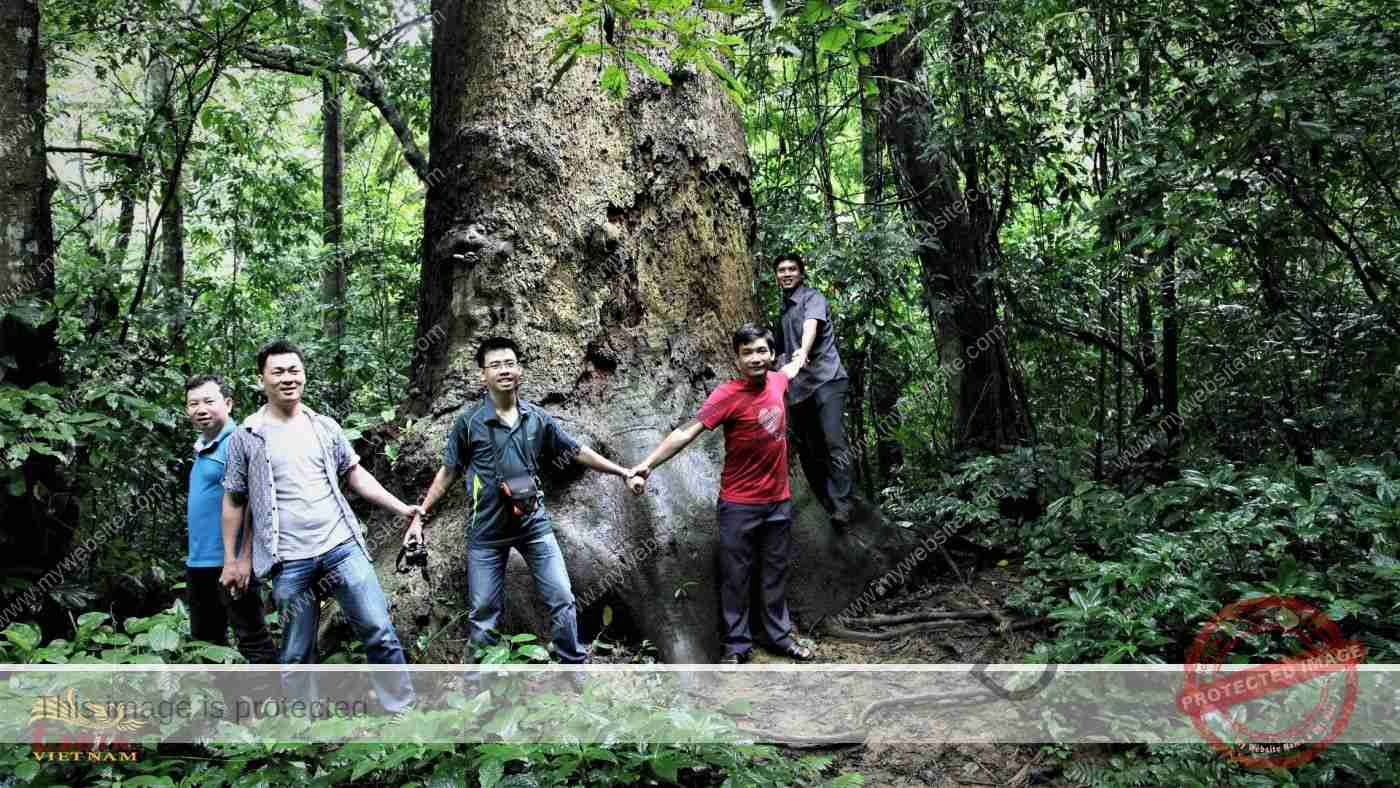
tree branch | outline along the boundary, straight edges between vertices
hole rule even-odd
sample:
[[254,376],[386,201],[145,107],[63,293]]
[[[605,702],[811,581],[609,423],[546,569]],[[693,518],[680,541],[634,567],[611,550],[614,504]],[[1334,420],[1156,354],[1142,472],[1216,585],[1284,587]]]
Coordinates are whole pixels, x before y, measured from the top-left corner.
[[47,146],[45,151],[56,153],[72,153],[122,159],[136,163],[144,163],[144,158],[139,154],[119,151],[115,151],[78,146]]
[[241,55],[251,63],[262,68],[305,76],[318,76],[318,72],[333,71],[349,74],[357,78],[351,80],[355,93],[377,108],[400,142],[406,159],[420,180],[431,186],[429,161],[416,143],[411,130],[387,94],[382,78],[375,71],[359,65],[341,62],[328,62],[300,52],[292,52],[248,45],[240,48]]
[[1148,386],[1154,375],[1141,361],[1137,356],[1111,339],[1089,330],[1048,320],[1040,320],[1030,316],[1018,306],[1016,310],[1018,320],[1024,324],[1069,337],[1089,345],[1105,349],[1127,363],[1143,381]]

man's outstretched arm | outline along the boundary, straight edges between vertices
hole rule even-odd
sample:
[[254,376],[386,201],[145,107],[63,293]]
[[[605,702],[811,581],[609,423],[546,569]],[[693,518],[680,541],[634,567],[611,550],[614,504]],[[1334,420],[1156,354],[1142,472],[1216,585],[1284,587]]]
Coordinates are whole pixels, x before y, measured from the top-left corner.
[[631,469],[632,474],[646,478],[650,471],[666,462],[685,448],[707,429],[703,423],[697,420],[684,427],[673,430],[647,457],[643,462]]
[[366,470],[361,465],[357,465],[346,474],[346,483],[349,488],[371,503],[398,516],[410,517],[420,512],[420,506],[407,504],[388,491]]
[[456,466],[441,465],[427,492],[419,505],[419,512],[417,516],[413,517],[405,533],[403,542],[405,546],[412,542],[419,542],[423,541],[422,527],[424,522],[430,518],[430,511],[438,499],[447,492],[458,477],[458,472]]
[[628,486],[634,494],[642,494],[645,485],[644,478],[637,478],[639,474],[634,473],[633,469],[625,468],[598,454],[587,446],[583,446],[575,453],[574,462],[597,471],[619,476],[628,481]]

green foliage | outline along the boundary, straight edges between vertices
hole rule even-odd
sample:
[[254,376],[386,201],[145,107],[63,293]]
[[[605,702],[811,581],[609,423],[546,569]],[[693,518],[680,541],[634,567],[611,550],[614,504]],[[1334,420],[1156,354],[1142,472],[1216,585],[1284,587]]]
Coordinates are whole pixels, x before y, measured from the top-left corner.
[[1100,788],[1129,788],[1137,786],[1182,785],[1202,786],[1215,785],[1245,786],[1249,788],[1308,787],[1356,785],[1383,785],[1392,783],[1400,772],[1400,757],[1392,747],[1357,745],[1334,745],[1326,749],[1318,759],[1287,770],[1264,772],[1245,769],[1225,759],[1209,746],[1171,744],[1131,748],[1108,754],[1105,758],[1079,759],[1065,765],[1064,778],[1072,785]]
[[[1190,637],[1225,606],[1245,596],[1272,594],[1296,597],[1315,605],[1366,643],[1369,659],[1394,662],[1400,651],[1391,622],[1400,609],[1395,580],[1400,571],[1397,549],[1400,532],[1400,465],[1393,456],[1342,463],[1319,451],[1314,465],[1265,467],[1240,472],[1223,463],[1207,472],[1185,469],[1180,479],[1129,496],[1103,483],[1079,481],[1071,493],[1050,502],[1044,517],[1020,529],[1029,577],[1011,601],[1030,612],[1050,616],[1055,622],[1055,639],[1037,646],[1034,660],[1060,662],[1180,662]],[[1278,643],[1249,643],[1254,658],[1277,656]]]
[[550,658],[548,651],[537,643],[536,635],[525,633],[509,636],[503,636],[497,643],[483,649],[480,662],[484,664],[526,663],[539,663],[548,662]]
[[472,775],[482,788],[555,788],[559,786],[629,786],[643,784],[757,786],[857,786],[863,784],[859,774],[844,774],[829,780],[821,775],[830,765],[830,758],[785,759],[776,748],[756,745],[504,744],[455,745],[406,743],[349,743],[344,745],[271,743],[243,745],[209,744],[198,757],[148,752],[139,762],[106,764],[36,763],[28,746],[0,746],[0,770],[29,779],[28,786],[59,786],[77,778],[93,788],[128,788],[134,786],[225,786],[235,788],[308,786],[329,788],[348,784],[400,788],[411,786],[463,785],[463,775]]
[[[583,57],[600,57],[611,61],[603,68],[599,86],[619,100],[627,93],[631,77],[626,67],[628,63],[647,78],[669,87],[676,72],[693,65],[715,76],[735,100],[746,102],[752,97],[748,86],[725,65],[736,61],[736,48],[746,43],[743,38],[720,30],[714,19],[722,15],[753,22],[755,14],[743,3],[707,0],[698,14],[694,4],[674,0],[585,0],[577,10],[549,29],[545,39],[554,46],[550,63],[557,66],[551,84],[556,83]],[[788,51],[799,52],[794,44],[813,34],[822,60],[835,56],[849,57],[852,62],[870,63],[868,51],[906,28],[906,15],[883,11],[871,13],[855,0],[833,5],[824,0],[810,0],[800,16],[786,19],[779,3],[764,3],[773,39]],[[664,59],[661,66],[652,58]]]
[[[821,777],[832,765],[831,757],[785,758],[775,747],[745,744],[668,744],[676,740],[729,741],[739,738],[731,720],[670,705],[617,706],[618,697],[606,703],[588,692],[566,704],[557,694],[526,692],[522,683],[495,683],[489,691],[505,693],[510,702],[487,707],[485,693],[473,700],[450,698],[448,709],[414,712],[392,724],[426,737],[450,736],[463,720],[493,714],[481,723],[484,733],[506,737],[541,728],[558,729],[561,720],[577,721],[579,738],[633,738],[635,743],[598,744],[588,743],[515,744],[503,741],[464,745],[405,742],[326,744],[280,742],[277,735],[279,720],[258,720],[247,725],[262,740],[251,744],[212,743],[198,747],[201,755],[191,758],[189,745],[153,746],[138,762],[107,764],[98,772],[91,764],[46,762],[38,769],[28,747],[0,747],[0,772],[22,775],[34,785],[61,785],[81,773],[85,786],[266,786],[411,785],[460,784],[460,774],[474,774],[481,786],[508,786],[516,774],[538,788],[569,785],[628,786],[656,780],[669,784],[785,785],[860,785],[859,775],[843,775],[832,783]],[[233,662],[242,659],[235,650],[188,640],[188,616],[180,603],[156,616],[128,619],[118,631],[106,613],[90,612],[77,617],[74,640],[57,639],[42,645],[38,627],[15,623],[3,632],[0,657],[4,662],[74,664],[98,663]],[[531,634],[507,636],[484,656],[485,664],[537,663],[548,659]],[[313,736],[367,738],[372,732],[351,730],[358,722],[337,718],[314,723]]]
[[103,664],[198,663],[230,664],[246,661],[236,649],[191,639],[188,612],[183,603],[177,600],[169,609],[150,617],[130,617],[117,628],[108,613],[94,611],[83,613],[73,621],[72,639],[56,638],[41,646],[42,634],[38,626],[27,623],[12,624],[3,631],[4,641],[0,641],[0,662],[23,664]]

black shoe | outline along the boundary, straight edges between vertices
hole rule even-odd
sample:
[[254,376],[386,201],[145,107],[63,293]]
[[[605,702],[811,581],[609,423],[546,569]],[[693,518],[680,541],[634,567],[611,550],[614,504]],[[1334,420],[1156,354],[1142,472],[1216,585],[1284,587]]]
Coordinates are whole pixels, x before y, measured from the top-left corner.
[[750,661],[751,655],[750,651],[730,653],[723,656],[719,664],[726,665],[734,665],[745,664]]
[[770,648],[776,654],[787,657],[799,662],[806,662],[811,661],[814,657],[814,653],[812,649],[797,642],[796,640],[788,639],[785,645],[775,645]]

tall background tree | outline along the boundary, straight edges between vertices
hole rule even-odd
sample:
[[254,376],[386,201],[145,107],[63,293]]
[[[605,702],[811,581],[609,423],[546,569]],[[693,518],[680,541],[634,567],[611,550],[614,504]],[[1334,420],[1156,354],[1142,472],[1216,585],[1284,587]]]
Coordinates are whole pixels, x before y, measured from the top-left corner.
[[0,11],[0,74],[4,75],[0,96],[0,167],[6,179],[0,203],[0,362],[6,385],[4,406],[12,416],[6,420],[7,464],[0,501],[6,526],[3,533],[6,554],[17,567],[48,565],[59,557],[70,542],[78,511],[61,463],[75,436],[64,432],[68,425],[44,423],[43,413],[63,396],[63,372],[53,309],[55,286],[55,246],[49,201],[54,190],[46,166],[45,141],[48,83],[40,35],[40,11],[36,1],[6,3]]

